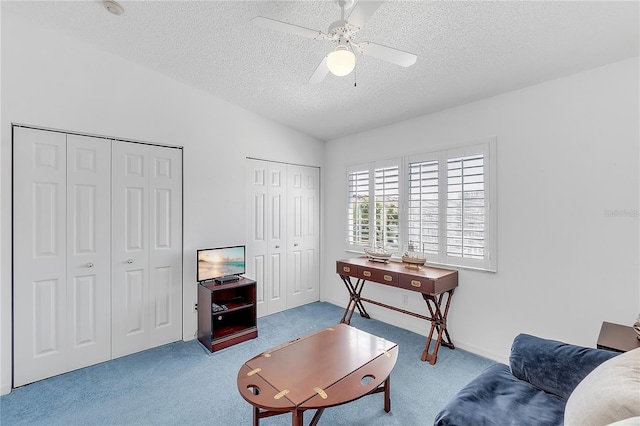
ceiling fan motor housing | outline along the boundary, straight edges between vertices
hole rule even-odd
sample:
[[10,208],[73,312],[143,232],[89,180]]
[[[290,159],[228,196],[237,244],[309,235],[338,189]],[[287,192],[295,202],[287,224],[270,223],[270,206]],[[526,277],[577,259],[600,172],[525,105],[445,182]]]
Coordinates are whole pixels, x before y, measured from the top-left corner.
[[359,29],[350,24],[345,20],[340,20],[332,23],[329,27],[327,33],[327,38],[331,40],[339,42],[343,39],[348,42],[355,37],[355,35]]

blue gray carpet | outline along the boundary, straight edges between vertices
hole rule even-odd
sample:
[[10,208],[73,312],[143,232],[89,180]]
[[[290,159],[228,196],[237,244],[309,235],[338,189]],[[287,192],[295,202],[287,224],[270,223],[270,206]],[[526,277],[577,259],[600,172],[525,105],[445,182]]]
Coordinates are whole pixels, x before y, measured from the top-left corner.
[[[319,302],[258,319],[259,337],[212,354],[206,351],[196,340],[170,344],[44,380],[13,390],[10,394],[0,397],[0,423],[4,425],[249,425],[252,421],[251,407],[239,394],[236,384],[237,373],[244,361],[270,348],[296,337],[338,323],[344,309],[328,303]],[[435,367],[419,360],[425,344],[425,337],[376,320],[367,320],[355,314],[350,325],[399,344],[399,356],[391,377],[391,413],[383,412],[383,394],[371,395],[351,403],[325,410],[318,425],[379,425],[390,426],[431,425],[437,412],[458,390],[493,362],[460,349],[452,350],[442,346]],[[287,414],[260,420],[261,425],[291,425],[291,416]],[[313,410],[305,413],[305,425],[313,418]],[[451,335],[455,342],[455,329]]]

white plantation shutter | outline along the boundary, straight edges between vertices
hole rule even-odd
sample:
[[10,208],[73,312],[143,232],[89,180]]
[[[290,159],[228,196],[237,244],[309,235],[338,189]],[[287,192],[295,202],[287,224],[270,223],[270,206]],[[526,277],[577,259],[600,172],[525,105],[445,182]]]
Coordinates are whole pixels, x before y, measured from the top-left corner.
[[366,247],[370,246],[369,231],[370,185],[369,172],[368,168],[354,167],[348,172],[348,200],[347,213],[348,217],[347,240],[348,247],[352,249],[360,247]]
[[409,162],[408,169],[407,220],[407,230],[408,238],[407,245],[411,246],[414,250],[437,256],[439,252],[439,229],[440,225],[439,218],[439,174],[438,159]]
[[374,245],[392,251],[398,258],[410,245],[413,250],[425,252],[428,263],[496,271],[496,241],[495,138],[490,138],[469,146],[373,163],[348,168],[348,249],[361,251]]
[[484,154],[463,157],[451,158],[447,160],[447,202],[446,233],[447,237],[446,252],[447,256],[474,259],[485,259],[485,233],[486,227],[484,179]]
[[400,188],[399,179],[399,166],[395,165],[375,169],[375,214],[376,232],[375,241],[377,247],[382,247],[391,251],[395,251],[399,250],[400,229],[399,228],[399,192]]
[[441,229],[444,234],[440,237],[442,262],[448,265],[469,267],[492,271],[496,270],[495,162],[492,158],[495,148],[495,138],[486,142],[471,146],[445,151],[441,160],[445,173],[441,173],[446,182],[441,185],[442,200],[446,197],[446,207]]

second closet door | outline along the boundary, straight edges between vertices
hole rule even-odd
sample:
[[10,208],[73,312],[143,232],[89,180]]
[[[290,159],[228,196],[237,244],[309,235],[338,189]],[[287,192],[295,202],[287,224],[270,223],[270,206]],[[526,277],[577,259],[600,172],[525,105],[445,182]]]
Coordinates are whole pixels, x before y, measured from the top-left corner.
[[112,238],[112,353],[114,358],[181,339],[182,261],[181,255],[182,233],[181,223],[182,187],[182,159],[181,150],[115,141],[113,145],[112,184],[112,219],[113,223]]
[[319,300],[319,169],[311,167],[299,166],[253,159],[247,159],[247,275],[257,280],[257,300],[258,316],[268,315]]

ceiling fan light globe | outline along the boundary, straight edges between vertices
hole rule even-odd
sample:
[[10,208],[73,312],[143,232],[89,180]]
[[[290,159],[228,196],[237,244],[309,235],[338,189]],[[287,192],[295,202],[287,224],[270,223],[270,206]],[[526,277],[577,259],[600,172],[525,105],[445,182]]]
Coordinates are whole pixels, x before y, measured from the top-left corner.
[[345,76],[352,72],[355,66],[355,57],[354,53],[349,50],[339,48],[334,51],[328,54],[326,63],[328,68],[331,73],[335,75],[340,77]]

